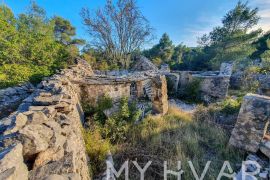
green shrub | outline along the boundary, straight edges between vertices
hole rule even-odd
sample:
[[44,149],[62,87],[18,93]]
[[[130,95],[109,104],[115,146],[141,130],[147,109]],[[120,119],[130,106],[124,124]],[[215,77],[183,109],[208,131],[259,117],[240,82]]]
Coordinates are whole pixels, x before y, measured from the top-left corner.
[[201,79],[195,79],[191,81],[186,87],[183,91],[183,95],[182,93],[181,98],[189,102],[195,102],[197,103],[202,102],[200,90],[201,83]]
[[39,83],[42,79],[43,77],[51,75],[51,71],[45,66],[24,65],[17,64],[6,64],[0,67],[0,88],[5,88],[11,86],[13,86],[30,81],[30,82],[35,84]]
[[89,117],[90,116],[92,116],[95,121],[101,123],[103,126],[105,123],[107,118],[105,114],[104,115],[104,110],[109,109],[113,107],[113,103],[111,98],[107,95],[106,94],[98,98],[97,102],[95,106],[92,105],[92,103],[86,101],[82,103],[82,105],[85,115]]
[[116,144],[121,143],[119,142],[124,142],[126,139],[126,134],[128,130],[128,124],[124,121],[120,121],[114,117],[112,117],[107,120],[104,126],[104,128],[102,128],[102,134],[105,138],[110,140],[111,143]]
[[109,151],[111,146],[109,140],[107,140],[101,137],[100,133],[99,128],[96,127],[96,129],[92,131],[83,131],[83,135],[85,143],[86,151],[86,152],[90,159],[90,167],[92,171],[93,175],[94,174],[104,169],[106,157]]
[[241,105],[241,98],[237,99],[228,98],[224,100],[221,104],[221,108],[222,108],[221,112],[228,114],[233,114],[239,112]]

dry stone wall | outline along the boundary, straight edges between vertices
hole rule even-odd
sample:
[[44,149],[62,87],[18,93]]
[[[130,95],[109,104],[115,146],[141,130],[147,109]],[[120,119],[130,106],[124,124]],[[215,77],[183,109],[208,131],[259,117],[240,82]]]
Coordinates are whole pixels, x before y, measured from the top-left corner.
[[32,95],[25,99],[16,112],[12,113],[9,117],[5,118],[0,121],[1,133],[1,137],[0,146],[1,150],[0,155],[0,179],[28,179],[32,180],[41,179],[80,179],[85,180],[90,179],[87,163],[83,138],[81,130],[83,118],[83,112],[80,104],[78,87],[70,81],[79,80],[84,76],[93,74],[91,68],[85,65],[83,61],[77,65],[66,70],[43,81],[33,93]]
[[28,83],[16,87],[0,90],[0,119],[8,115],[18,108],[18,107],[26,97],[27,97],[34,91],[34,87],[32,84]]
[[127,97],[130,101],[142,99],[148,99],[148,101],[152,103],[153,107],[153,112],[160,114],[166,114],[168,110],[168,106],[167,85],[165,76],[157,73],[153,73],[149,71],[146,71],[142,73],[138,73],[135,75],[132,73],[127,76],[118,77],[112,76],[114,77],[107,76],[103,77],[97,76],[87,77],[84,81],[80,81],[74,82],[79,86],[83,97],[82,101],[95,105],[100,97],[107,95],[112,98],[113,102],[117,104],[122,97]]
[[232,72],[232,64],[228,63],[222,63],[220,70],[221,71],[208,71],[204,72],[196,71],[172,71],[171,73],[167,73],[165,74],[167,79],[170,84],[169,86],[170,92],[174,95],[180,95],[180,96],[185,94],[188,86],[192,83],[195,82],[199,83],[198,85],[200,96],[200,97],[204,102],[209,103],[224,99],[227,95],[227,93],[230,83],[230,79]]

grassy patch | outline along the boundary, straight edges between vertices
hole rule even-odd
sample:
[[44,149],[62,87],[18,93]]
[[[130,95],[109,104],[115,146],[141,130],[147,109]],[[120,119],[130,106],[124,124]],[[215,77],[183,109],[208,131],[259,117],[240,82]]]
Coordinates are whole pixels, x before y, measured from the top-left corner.
[[[168,160],[169,169],[176,169],[178,160],[182,162],[182,167],[185,172],[183,175],[184,179],[194,179],[187,161],[192,161],[197,171],[201,173],[207,161],[212,161],[210,168],[206,176],[206,179],[216,179],[224,160],[229,160],[232,166],[242,161],[244,154],[238,150],[227,146],[229,137],[221,128],[211,123],[197,119],[189,114],[172,107],[169,110],[168,114],[162,117],[160,116],[149,116],[141,123],[137,125],[129,124],[124,126],[128,129],[120,136],[124,138],[116,143],[111,142],[111,149],[113,153],[113,157],[115,162],[115,167],[118,168],[127,160],[131,161],[136,160],[143,167],[148,161],[152,161],[151,166],[147,169],[145,177],[152,179],[163,179],[163,162]],[[130,179],[138,179],[140,174],[133,165],[130,165]]]

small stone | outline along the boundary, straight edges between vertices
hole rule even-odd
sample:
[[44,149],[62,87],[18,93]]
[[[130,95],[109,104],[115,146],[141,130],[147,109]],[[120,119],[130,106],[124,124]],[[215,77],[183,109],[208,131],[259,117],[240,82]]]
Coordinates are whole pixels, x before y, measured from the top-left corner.
[[26,124],[28,120],[27,116],[21,113],[19,113],[15,118],[15,122],[13,127],[10,129],[9,129],[4,133],[5,135],[17,132],[18,131],[26,125],[24,124]]

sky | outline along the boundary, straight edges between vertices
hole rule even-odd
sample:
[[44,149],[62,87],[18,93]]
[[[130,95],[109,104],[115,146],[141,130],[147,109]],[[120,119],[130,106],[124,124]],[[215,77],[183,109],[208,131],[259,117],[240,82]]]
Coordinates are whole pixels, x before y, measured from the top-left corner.
[[[216,26],[220,25],[222,17],[231,9],[235,6],[238,0],[138,0],[138,5],[145,17],[149,20],[151,25],[154,29],[154,34],[156,39],[144,47],[150,47],[157,42],[165,31],[176,45],[182,43],[188,46],[192,46],[193,47],[197,45],[197,38],[202,36],[202,35],[211,31]],[[46,10],[48,16],[51,17],[55,15],[61,16],[71,21],[72,25],[76,26],[77,32],[77,37],[79,38],[90,39],[85,28],[82,23],[82,19],[79,14],[83,7],[88,7],[91,11],[101,7],[105,4],[105,0],[36,0],[37,3]],[[249,0],[250,7],[258,7],[261,18],[260,22],[257,27],[261,27],[265,31],[270,30],[270,0]],[[18,14],[26,11],[31,0],[0,0],[9,6],[15,14]]]

